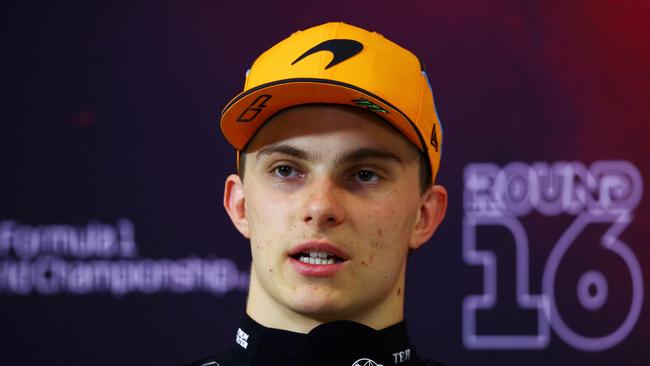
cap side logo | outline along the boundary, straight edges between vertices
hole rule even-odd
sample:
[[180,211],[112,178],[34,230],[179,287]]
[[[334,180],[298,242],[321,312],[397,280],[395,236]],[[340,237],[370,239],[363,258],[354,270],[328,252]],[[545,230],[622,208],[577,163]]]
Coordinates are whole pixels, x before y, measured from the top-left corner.
[[374,103],[364,98],[359,98],[351,101],[356,104],[358,106],[365,107],[370,110],[377,112],[388,113],[388,112]]
[[436,123],[433,124],[432,134],[430,142],[434,148],[436,152],[439,152],[439,144],[437,136],[436,125]]
[[363,48],[363,44],[357,41],[348,39],[330,39],[332,40],[327,40],[313,47],[304,53],[291,63],[292,66],[304,58],[312,54],[323,51],[330,51],[334,56],[330,63],[326,65],[325,69],[332,67],[352,57],[361,52]]

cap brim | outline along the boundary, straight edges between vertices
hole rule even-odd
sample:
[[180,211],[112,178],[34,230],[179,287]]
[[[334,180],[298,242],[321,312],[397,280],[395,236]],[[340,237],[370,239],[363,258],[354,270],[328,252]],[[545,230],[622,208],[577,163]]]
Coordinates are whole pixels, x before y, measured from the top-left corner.
[[223,133],[229,143],[238,150],[243,150],[247,144],[260,127],[271,117],[282,110],[293,106],[317,103],[325,103],[349,105],[366,108],[358,102],[364,99],[375,105],[371,110],[394,126],[421,151],[425,151],[426,145],[423,138],[409,118],[395,107],[378,96],[349,84],[327,79],[288,79],[262,85],[243,92],[238,95],[225,106],[222,112],[220,125]]

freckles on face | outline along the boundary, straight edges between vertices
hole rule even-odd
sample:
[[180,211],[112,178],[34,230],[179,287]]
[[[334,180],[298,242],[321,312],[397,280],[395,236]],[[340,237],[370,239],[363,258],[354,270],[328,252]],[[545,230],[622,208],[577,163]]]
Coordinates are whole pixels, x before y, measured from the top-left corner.
[[[410,202],[404,198],[404,191],[400,189],[394,189],[389,192],[381,199],[371,203],[366,203],[357,207],[359,211],[356,217],[364,219],[353,223],[359,229],[362,239],[360,244],[365,252],[361,261],[361,267],[380,268],[394,268],[399,267],[408,250],[408,242],[415,218],[414,202]],[[390,276],[385,276],[379,280],[386,280]]]

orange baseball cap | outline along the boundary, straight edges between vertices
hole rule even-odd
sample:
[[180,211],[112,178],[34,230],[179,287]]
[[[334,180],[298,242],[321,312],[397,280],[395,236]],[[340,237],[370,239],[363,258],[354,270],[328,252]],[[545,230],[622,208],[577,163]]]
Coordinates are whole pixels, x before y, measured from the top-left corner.
[[247,144],[264,122],[283,109],[302,104],[323,103],[349,105],[367,109],[389,122],[428,157],[432,177],[434,181],[439,168],[442,137],[442,131],[427,76],[421,63],[414,54],[385,38],[381,34],[340,22],[331,22],[296,32],[259,56],[247,72],[244,90],[230,101],[224,108],[221,115],[221,130],[228,141],[239,153]]

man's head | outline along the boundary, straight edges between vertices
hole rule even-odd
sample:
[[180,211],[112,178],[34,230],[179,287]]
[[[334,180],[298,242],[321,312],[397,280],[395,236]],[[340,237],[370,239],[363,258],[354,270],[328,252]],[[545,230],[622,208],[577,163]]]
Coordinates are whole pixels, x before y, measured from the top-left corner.
[[[244,102],[245,106],[233,113],[238,103],[247,97],[239,96],[226,107],[222,119],[224,133],[240,143],[238,150],[246,150],[240,174],[227,177],[224,198],[224,205],[237,229],[250,240],[253,260],[247,312],[260,323],[273,327],[305,332],[322,322],[340,319],[352,319],[376,328],[383,328],[402,319],[405,269],[408,252],[418,248],[430,238],[444,216],[447,200],[445,188],[426,182],[427,172],[434,177],[440,153],[433,150],[433,136],[439,128],[437,120],[411,125],[412,119],[435,115],[432,102],[415,102],[431,108],[429,112],[418,110],[418,116],[412,117],[402,114],[387,101],[380,106],[373,101],[365,100],[383,111],[374,110],[368,104],[351,106],[318,98],[337,92],[325,81],[312,81],[306,86],[295,80],[284,84],[298,83],[312,93],[300,100],[307,102],[288,105],[267,116],[251,131],[235,131],[236,124],[247,124],[271,107],[271,99],[282,100],[282,88],[258,95]],[[334,49],[334,57],[320,62],[344,65],[347,59],[341,60],[341,49]],[[428,145],[423,142],[421,126],[431,126]],[[308,50],[296,49],[298,63],[302,57],[312,57]],[[342,53],[354,59],[354,49]],[[227,121],[235,117],[241,122]]]

